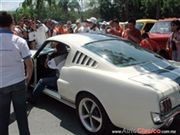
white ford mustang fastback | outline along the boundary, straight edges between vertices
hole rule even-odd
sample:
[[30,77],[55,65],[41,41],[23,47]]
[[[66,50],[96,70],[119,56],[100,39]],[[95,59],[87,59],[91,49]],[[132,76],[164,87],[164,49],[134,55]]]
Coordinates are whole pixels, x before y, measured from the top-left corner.
[[35,52],[33,57],[34,61],[34,76],[32,85],[35,85],[40,78],[45,77],[48,72],[44,67],[44,61],[48,55],[54,52],[53,44],[60,44],[65,46],[67,50],[67,56],[65,59],[65,63],[59,71],[59,78],[57,81],[58,89],[57,91],[50,89],[45,89],[44,93],[76,109],[80,122],[86,131],[96,135],[100,134],[104,135],[110,129],[110,125],[113,125],[130,130],[136,131],[140,128],[147,129],[157,129],[165,125],[171,125],[173,118],[180,112],[180,68],[176,65],[171,64],[166,60],[162,58],[158,55],[145,50],[133,43],[113,36],[98,34],[84,34],[66,34],[52,37],[46,40],[46,41],[37,52]]

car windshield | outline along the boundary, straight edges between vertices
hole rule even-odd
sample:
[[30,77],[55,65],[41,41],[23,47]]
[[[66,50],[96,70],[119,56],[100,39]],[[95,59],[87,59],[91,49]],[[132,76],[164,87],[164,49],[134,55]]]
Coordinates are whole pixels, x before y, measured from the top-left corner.
[[83,47],[98,55],[102,58],[119,67],[122,67],[135,65],[142,64],[148,62],[156,61],[160,61],[160,59],[162,59],[159,55],[152,53],[146,50],[145,50],[138,45],[135,44],[129,41],[116,39],[114,40],[110,40],[95,42],[87,44]]
[[159,21],[161,22],[156,22],[152,28],[151,27],[150,33],[160,33],[162,34],[165,33],[163,34],[167,33],[171,33],[170,25],[170,21]]

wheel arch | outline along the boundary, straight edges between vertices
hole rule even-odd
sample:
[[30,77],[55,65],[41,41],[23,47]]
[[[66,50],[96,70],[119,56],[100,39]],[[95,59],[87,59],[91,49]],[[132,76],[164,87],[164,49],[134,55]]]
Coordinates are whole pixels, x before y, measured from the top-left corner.
[[83,95],[87,94],[94,97],[95,99],[96,97],[96,99],[102,107],[103,109],[103,110],[111,123],[112,125],[112,123],[106,110],[104,106],[97,96],[96,96],[88,91],[84,90],[80,90],[82,91],[79,91],[75,98],[75,104],[77,108],[77,104],[78,98],[82,95]]
[[75,98],[75,106],[77,104],[78,98],[82,95],[87,95],[85,94],[92,96],[97,99],[99,103],[103,106],[103,109],[105,109],[103,105],[100,101],[98,97],[96,96],[94,96],[96,95],[90,92],[85,90],[82,90],[78,92]]
[[[101,112],[104,119],[106,120],[104,120],[105,126],[103,123],[102,128],[100,131],[99,131],[95,133],[94,133],[87,131],[87,129],[85,130],[89,133],[93,135],[98,135],[105,134],[109,135],[109,133],[111,133],[115,126],[110,119],[108,114],[106,110],[105,109],[105,108],[98,98],[93,94],[87,91],[83,90],[84,91],[80,91],[76,96],[76,98],[75,102],[77,114],[78,114],[78,102],[84,97],[92,99],[98,106],[98,103],[100,108],[102,109],[99,109],[103,111]],[[84,125],[83,128],[85,129]],[[79,119],[81,122],[80,118]],[[82,123],[81,124],[82,126]]]

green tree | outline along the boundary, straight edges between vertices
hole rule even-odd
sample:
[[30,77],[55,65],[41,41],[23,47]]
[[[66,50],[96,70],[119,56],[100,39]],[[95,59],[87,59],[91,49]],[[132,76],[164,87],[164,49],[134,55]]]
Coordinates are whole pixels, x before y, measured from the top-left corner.
[[63,14],[64,14],[63,18],[66,20],[68,20],[72,13],[72,11],[77,12],[75,11],[80,11],[80,6],[78,0],[59,0],[59,3],[58,4],[61,9],[62,7]]
[[99,0],[99,9],[101,17],[102,18],[106,20],[112,19],[119,16],[119,13],[118,6],[110,1],[111,0]]
[[161,10],[163,17],[176,17],[174,16],[179,17],[180,17],[180,13],[179,15],[180,11],[180,7],[179,9],[180,5],[180,1],[178,0],[164,0],[163,3],[162,12]]
[[87,0],[34,0],[25,0],[20,8],[16,11],[17,17],[23,16],[32,17],[36,18],[43,19],[53,18],[59,20],[74,20],[80,17],[88,18],[92,16],[94,16],[98,18],[101,18],[101,20],[109,20],[115,18],[120,18],[118,19],[122,21],[126,21],[130,18],[133,17],[137,19],[140,18],[153,18],[176,17],[180,17],[180,1],[178,0]]

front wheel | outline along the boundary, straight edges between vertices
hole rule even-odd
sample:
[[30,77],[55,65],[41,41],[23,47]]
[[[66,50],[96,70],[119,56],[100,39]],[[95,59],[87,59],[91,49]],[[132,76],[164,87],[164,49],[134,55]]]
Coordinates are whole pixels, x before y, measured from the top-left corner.
[[102,135],[109,134],[110,130],[111,130],[111,126],[110,121],[108,118],[106,113],[100,102],[92,95],[88,94],[83,94],[78,97],[76,107],[77,105],[77,110],[76,108],[77,114],[81,124],[83,127],[89,134],[94,135]]

